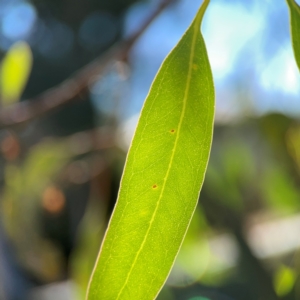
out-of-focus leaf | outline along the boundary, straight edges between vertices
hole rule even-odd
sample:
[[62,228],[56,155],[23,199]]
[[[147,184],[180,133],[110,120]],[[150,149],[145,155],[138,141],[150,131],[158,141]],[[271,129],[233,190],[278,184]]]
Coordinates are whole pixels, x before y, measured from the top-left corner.
[[32,148],[23,164],[19,166],[12,164],[8,164],[5,169],[5,184],[2,197],[0,213],[1,220],[5,227],[7,233],[12,240],[22,265],[40,278],[50,281],[59,278],[62,255],[60,251],[55,245],[41,237],[36,229],[39,225],[38,221],[37,214],[42,204],[42,197],[43,191],[54,183],[59,173],[71,157],[70,151],[64,142],[54,141],[44,141]]
[[105,228],[105,217],[102,213],[107,211],[102,206],[100,207],[98,199],[95,199],[98,201],[90,201],[89,205],[81,222],[77,239],[77,246],[72,256],[71,265],[71,269],[72,279],[76,284],[78,288],[78,299],[84,299],[90,275],[93,269],[95,259],[96,259],[101,239],[103,237]]
[[207,165],[211,146],[214,111],[214,92],[212,76],[204,42],[200,30],[200,25],[209,0],[205,0],[191,25],[177,45],[171,52],[162,65],[153,83],[143,108],[127,159],[117,203],[89,285],[86,299],[93,300],[99,299],[108,300],[154,299],[166,280],[181,245],[196,206]]
[[299,200],[299,191],[296,183],[286,167],[280,165],[277,161],[273,160],[266,164],[266,169],[264,170],[262,178],[259,185],[260,185],[263,197],[273,209],[276,209],[282,213],[293,213],[298,210],[300,205]]
[[292,41],[294,52],[294,53],[299,70],[300,70],[300,8],[298,4],[297,4],[295,0],[287,0],[288,5],[290,10],[290,17],[291,29]]
[[207,171],[205,186],[211,196],[223,202],[227,206],[229,206],[233,209],[239,211],[243,208],[242,194],[244,190],[250,186],[255,175],[255,163],[251,147],[239,138],[241,137],[230,138],[230,142],[226,140],[215,145],[216,151],[212,151],[212,159]]
[[289,152],[290,155],[293,159],[297,167],[299,174],[300,172],[300,126],[294,126],[290,128],[287,133],[287,145]]
[[18,42],[11,47],[2,62],[0,74],[1,84],[0,82],[1,98],[2,105],[8,105],[14,103],[18,101],[23,91],[28,79],[31,70],[32,64],[32,54],[30,48],[28,44],[24,42]]
[[296,277],[296,272],[292,269],[285,266],[281,266],[277,271],[275,274],[274,281],[274,285],[276,293],[280,296],[283,296],[290,292],[293,287],[295,283]]

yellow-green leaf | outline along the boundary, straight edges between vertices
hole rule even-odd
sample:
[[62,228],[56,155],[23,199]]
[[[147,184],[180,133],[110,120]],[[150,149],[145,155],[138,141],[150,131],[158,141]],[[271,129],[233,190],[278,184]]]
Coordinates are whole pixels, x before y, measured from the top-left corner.
[[283,296],[289,293],[292,289],[295,283],[296,277],[296,271],[283,265],[276,271],[274,278],[274,285],[277,295],[282,296]]
[[29,45],[25,42],[17,42],[11,47],[2,62],[0,74],[1,83],[0,81],[1,99],[2,105],[6,105],[14,103],[18,101],[23,91],[28,79],[31,70],[32,62],[32,54]]
[[146,99],[128,155],[121,183],[118,200],[112,217],[92,275],[87,294],[87,300],[141,300],[152,299],[156,297],[168,276],[185,235],[196,206],[208,162],[212,138],[214,111],[214,91],[212,75],[203,38],[200,32],[201,21],[209,0],[205,0],[192,23],[177,45],[164,61],[153,83]]
[[289,4],[290,16],[291,30],[293,49],[294,49],[294,53],[299,70],[300,70],[300,7],[296,2],[295,0],[287,0],[288,6]]

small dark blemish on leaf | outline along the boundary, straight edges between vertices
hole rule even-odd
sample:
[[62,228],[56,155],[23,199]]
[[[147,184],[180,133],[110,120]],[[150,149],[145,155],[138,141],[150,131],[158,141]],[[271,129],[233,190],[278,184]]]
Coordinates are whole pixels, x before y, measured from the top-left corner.
[[175,129],[171,129],[170,131],[171,133],[175,133]]
[[157,185],[155,184],[151,187],[154,189],[158,188],[157,187]]

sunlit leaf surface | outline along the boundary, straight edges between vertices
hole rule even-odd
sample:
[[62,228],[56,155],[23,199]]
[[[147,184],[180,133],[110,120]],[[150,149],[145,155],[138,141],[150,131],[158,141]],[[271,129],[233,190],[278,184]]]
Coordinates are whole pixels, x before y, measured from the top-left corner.
[[127,159],[117,203],[90,282],[87,299],[92,300],[100,299],[107,300],[128,299],[132,300],[151,299],[155,298],[166,280],[181,245],[196,206],[208,161],[212,138],[214,110],[214,92],[212,76],[204,42],[200,30],[202,18],[209,1],[205,0],[191,25],[182,38],[163,63],[153,83],[143,108]]
[[287,0],[289,6],[290,12],[291,32],[292,36],[292,40],[294,52],[296,60],[299,69],[300,71],[300,9],[299,5],[294,1],[296,0]]
[[32,62],[32,54],[30,48],[27,43],[23,42],[18,42],[11,47],[2,62],[0,72],[0,79],[1,101],[3,105],[11,104],[18,101],[23,91],[28,79],[31,70]]

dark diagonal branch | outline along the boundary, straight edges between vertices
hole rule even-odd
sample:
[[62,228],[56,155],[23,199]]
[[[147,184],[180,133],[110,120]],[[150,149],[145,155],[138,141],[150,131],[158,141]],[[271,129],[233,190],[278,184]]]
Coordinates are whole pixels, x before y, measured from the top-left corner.
[[104,73],[106,69],[112,61],[121,60],[121,61],[126,59],[132,47],[138,39],[144,32],[156,17],[170,4],[174,2],[174,0],[162,0],[157,7],[144,23],[138,31],[128,38],[116,44],[100,57],[84,67],[59,85],[48,90],[33,99],[26,100],[16,104],[0,110],[0,128],[4,128],[30,121],[43,115],[78,98],[78,97],[87,93],[91,83],[95,82],[100,75]]

